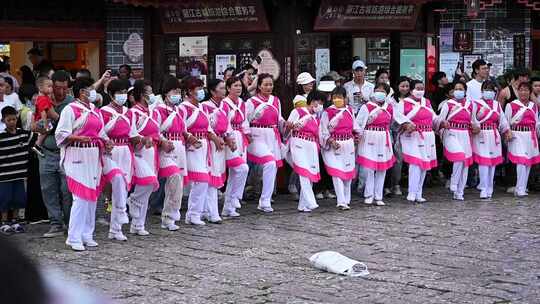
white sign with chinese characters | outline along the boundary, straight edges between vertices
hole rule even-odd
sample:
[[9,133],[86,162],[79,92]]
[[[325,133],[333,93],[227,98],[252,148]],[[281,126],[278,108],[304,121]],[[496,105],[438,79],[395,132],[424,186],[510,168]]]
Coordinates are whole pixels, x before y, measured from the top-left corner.
[[439,70],[445,73],[447,77],[447,78],[450,82],[453,81],[453,77],[455,73],[457,66],[460,61],[460,53],[456,52],[442,52],[444,53],[440,53],[439,64]]
[[315,52],[315,72],[317,81],[319,81],[321,77],[329,73],[330,71],[330,50],[325,48],[326,49],[316,49]]
[[216,71],[216,79],[223,79],[225,70],[230,67],[236,68],[236,55],[232,54],[233,55],[216,55],[215,63]]
[[208,36],[202,36],[198,37],[179,37],[179,56],[181,57],[202,56],[207,55],[208,43]]

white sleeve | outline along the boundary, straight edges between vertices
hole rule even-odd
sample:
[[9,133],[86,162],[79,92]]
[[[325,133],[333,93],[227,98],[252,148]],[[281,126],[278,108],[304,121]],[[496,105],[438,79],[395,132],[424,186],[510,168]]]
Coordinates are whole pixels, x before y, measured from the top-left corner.
[[287,120],[289,122],[293,122],[293,123],[297,121],[299,118],[299,114],[297,110],[295,109],[292,110]]
[[[399,103],[393,103],[392,105],[391,103],[393,117],[391,118],[399,125],[401,125],[405,123],[409,123],[411,122],[403,113],[403,109],[399,109],[400,105]],[[402,104],[401,107],[402,108],[403,108]]]
[[356,126],[360,132],[361,134],[365,128],[366,127],[369,116],[369,111],[366,105],[363,105],[360,109],[357,115],[355,120]]
[[441,108],[440,114],[437,117],[435,113],[435,115],[433,120],[434,126],[434,128],[437,132],[440,128],[440,124],[444,121],[445,121],[448,115],[449,109],[447,101],[444,101],[440,108]]
[[59,118],[56,129],[55,134],[55,139],[58,146],[61,147],[66,146],[66,140],[69,136],[73,134],[73,125],[75,121],[75,115],[73,111],[71,106],[66,106],[62,111]]
[[245,106],[246,112],[246,119],[249,124],[249,117],[251,117],[252,116],[255,109],[255,108],[250,98],[246,102],[246,108]]
[[507,120],[509,124],[509,126],[511,126],[512,110],[511,105],[512,104],[508,103],[505,108],[505,113],[504,113]]
[[321,148],[326,149],[330,148],[329,147],[327,143],[327,142],[330,137],[330,133],[328,129],[329,120],[327,111],[324,111],[321,116],[321,118],[319,128],[319,140]]
[[472,101],[471,100],[472,104],[471,121],[472,125],[476,127],[480,127],[480,124],[477,117],[478,113],[477,114],[478,109],[478,105],[476,102]]

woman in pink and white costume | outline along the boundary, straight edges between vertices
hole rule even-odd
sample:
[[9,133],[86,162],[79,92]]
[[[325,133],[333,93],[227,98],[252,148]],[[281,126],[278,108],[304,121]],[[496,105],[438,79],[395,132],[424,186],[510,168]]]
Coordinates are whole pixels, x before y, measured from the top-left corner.
[[190,192],[188,200],[188,209],[185,220],[186,224],[201,225],[206,225],[201,219],[205,206],[208,194],[212,168],[212,153],[210,146],[210,139],[218,148],[223,146],[223,140],[215,135],[210,125],[210,121],[208,116],[203,109],[201,102],[205,97],[205,92],[203,88],[203,83],[200,79],[193,77],[189,77],[183,81],[183,87],[185,94],[184,102],[180,105],[180,109],[185,113],[185,117],[186,127],[189,134],[195,137],[198,141],[188,145],[186,148],[187,166],[188,179],[190,184]]
[[302,96],[297,96],[295,100],[299,97],[304,100],[305,106],[299,106],[292,110],[287,121],[287,129],[290,129],[290,136],[287,141],[286,158],[288,162],[293,168],[294,172],[298,174],[300,185],[300,194],[298,208],[299,212],[310,212],[318,207],[312,185],[320,180],[319,155],[319,122],[315,115],[315,109],[322,107],[318,102],[311,99],[308,94],[308,99]]
[[321,117],[319,131],[319,139],[322,152],[322,156],[327,172],[332,178],[334,188],[337,198],[337,207],[342,210],[350,210],[349,206],[351,198],[351,182],[356,177],[355,158],[355,139],[354,135],[359,133],[360,130],[355,120],[352,108],[346,104],[347,91],[342,87],[336,87],[331,94],[331,98],[333,105],[327,108],[323,113]]
[[518,90],[518,99],[507,104],[505,110],[505,116],[509,122],[512,133],[512,137],[508,144],[508,158],[512,163],[516,164],[517,174],[517,178],[514,195],[518,197],[528,196],[527,186],[530,170],[533,165],[540,163],[540,157],[538,143],[538,109],[536,104],[530,100],[531,86],[528,82],[519,83]]
[[222,100],[226,94],[225,83],[221,80],[217,79],[208,81],[207,89],[210,95],[210,99],[202,103],[203,110],[208,116],[212,130],[220,142],[210,141],[211,162],[210,179],[204,213],[207,217],[210,223],[221,223],[222,220],[219,214],[218,207],[218,189],[225,185],[226,175],[226,155],[225,144],[230,150],[235,151],[236,147],[232,133],[232,128],[229,119],[229,107],[227,103]]
[[411,80],[412,93],[410,97],[406,98],[401,102],[397,104],[397,110],[405,116],[412,124],[410,128],[400,135],[400,140],[402,147],[403,160],[409,164],[408,183],[408,193],[407,200],[411,202],[417,202],[421,203],[427,201],[422,195],[426,172],[431,169],[437,166],[437,159],[435,141],[435,134],[433,130],[434,124],[437,117],[431,106],[430,101],[424,97],[424,85],[420,80]]
[[473,135],[473,157],[479,168],[479,184],[477,188],[481,190],[480,199],[491,199],[493,192],[493,187],[495,170],[496,166],[502,163],[504,159],[502,155],[502,141],[501,134],[504,134],[506,142],[512,137],[508,122],[500,104],[495,97],[497,88],[494,82],[485,80],[482,84],[482,99],[478,100],[473,100],[473,112],[472,116],[473,124],[481,130],[478,134]]
[[445,157],[449,162],[453,163],[453,167],[450,182],[450,190],[453,194],[453,200],[464,201],[464,190],[466,185],[469,167],[473,162],[473,156],[471,132],[476,134],[480,129],[472,124],[472,120],[473,102],[464,95],[468,86],[463,82],[455,82],[449,95],[454,97],[443,102],[440,106],[441,111],[436,121],[437,128],[442,139],[444,150],[443,152]]
[[222,216],[227,217],[236,217],[240,215],[236,209],[241,207],[240,202],[243,196],[245,186],[249,171],[247,163],[247,146],[249,145],[250,131],[249,124],[246,115],[245,102],[239,97],[242,92],[242,84],[240,78],[234,76],[226,80],[226,88],[229,95],[222,100],[229,106],[229,119],[232,129],[231,135],[236,143],[236,150],[232,151],[230,147],[226,146],[226,163],[228,170],[227,184],[225,194],[225,198],[222,212]]
[[73,90],[76,100],[65,107],[61,114],[55,134],[56,141],[61,150],[61,159],[60,164],[65,171],[68,188],[74,197],[71,209],[68,233],[66,244],[76,251],[85,251],[85,246],[94,247],[98,246],[93,237],[95,222],[96,202],[101,190],[103,169],[101,160],[104,144],[107,152],[112,151],[112,144],[108,140],[103,128],[103,119],[100,112],[92,103],[96,98],[97,94],[89,80],[83,79],[75,82]]
[[390,88],[386,83],[379,83],[375,85],[374,92],[367,103],[361,107],[356,117],[356,121],[361,131],[357,151],[357,163],[365,168],[366,172],[366,178],[364,190],[364,203],[369,205],[374,203],[379,206],[384,206],[383,198],[384,182],[387,170],[393,166],[396,160],[393,151],[393,147],[390,132],[390,125],[394,119],[400,125],[406,123],[407,119],[398,111],[394,111],[394,106],[388,100]]
[[183,193],[184,178],[187,174],[187,170],[185,144],[185,140],[196,140],[193,136],[189,136],[185,127],[184,114],[178,107],[182,100],[181,95],[181,88],[179,80],[175,77],[170,77],[165,80],[162,91],[164,98],[163,103],[159,103],[155,108],[159,113],[161,118],[161,124],[160,129],[162,136],[172,144],[174,148],[169,151],[161,148],[159,156],[159,168],[158,177],[166,179],[164,186],[164,203],[161,218],[161,227],[170,231],[175,231],[180,228],[175,224],[181,217],[180,211]]
[[273,212],[271,205],[272,194],[274,190],[277,169],[283,165],[282,146],[280,132],[285,122],[281,113],[281,105],[280,100],[276,96],[272,95],[273,87],[273,79],[271,74],[262,73],[258,75],[257,84],[257,95],[252,97],[246,103],[246,113],[250,124],[252,139],[247,149],[247,159],[255,164],[262,165],[263,169],[263,182],[261,194],[259,201],[258,209],[264,212]]
[[168,142],[161,138],[160,131],[161,120],[159,112],[149,109],[150,103],[149,93],[145,89],[145,85],[143,80],[137,80],[128,94],[134,104],[126,114],[136,128],[138,134],[142,137],[139,144],[136,145],[134,151],[135,159],[135,174],[133,178],[134,190],[128,198],[129,212],[132,218],[130,233],[142,236],[150,235],[145,229],[145,224],[149,198],[152,192],[156,190],[159,186],[157,178],[159,162],[158,146],[163,143],[164,147],[168,146]]
[[126,204],[128,193],[131,188],[132,179],[134,174],[134,162],[133,147],[140,139],[136,129],[127,115],[128,109],[124,105],[127,100],[127,87],[123,81],[119,80],[112,80],[106,88],[111,99],[111,103],[101,109],[104,121],[104,129],[107,135],[114,144],[112,151],[104,157],[104,175],[107,181],[111,183],[112,187],[112,207],[110,227],[108,238],[123,241],[128,240],[122,231],[122,225],[130,222],[126,212]]

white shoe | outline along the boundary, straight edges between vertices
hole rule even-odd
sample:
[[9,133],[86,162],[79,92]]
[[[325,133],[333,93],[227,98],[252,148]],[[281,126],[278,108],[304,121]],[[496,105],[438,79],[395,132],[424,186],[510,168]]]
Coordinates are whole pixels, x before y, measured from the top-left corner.
[[407,198],[407,201],[411,202],[415,202],[416,200],[416,196],[413,194],[408,194],[406,200]]
[[348,205],[344,204],[338,204],[337,207],[338,209],[343,210],[350,210],[350,207]]
[[240,201],[238,200],[236,200],[233,205],[235,205],[232,207],[236,208],[240,208],[242,207]]
[[272,213],[274,211],[273,208],[269,207],[264,207],[258,206],[257,209],[262,211],[266,213]]
[[312,210],[306,207],[302,208],[298,208],[298,211],[301,212],[308,213],[312,211]]
[[394,186],[393,190],[393,194],[396,195],[401,196],[403,194],[401,190],[399,185],[395,186]]
[[149,232],[143,229],[136,229],[132,227],[130,227],[130,229],[129,233],[132,234],[140,236],[146,236],[150,234]]
[[452,193],[453,192],[457,191],[457,186],[455,185],[450,185],[449,189]]
[[324,196],[328,199],[334,199],[338,197],[330,191],[328,190],[326,190],[324,194]]
[[464,199],[463,195],[458,194],[454,193],[453,196],[453,200],[462,201],[464,201]]
[[508,189],[507,187],[506,193],[515,193],[515,187],[509,187]]
[[109,232],[108,237],[108,239],[113,240],[122,241],[126,241],[128,240],[126,236],[122,233],[121,232],[117,233],[113,233]]
[[317,193],[315,196],[316,199],[320,200],[324,199],[324,197],[323,193]]
[[427,201],[425,198],[421,197],[417,198],[416,197],[416,202],[421,203],[423,203]]
[[385,206],[385,204],[382,200],[378,200],[374,203],[378,206]]
[[234,211],[230,211],[226,212],[222,212],[222,216],[225,217],[238,217],[241,215],[238,212]]
[[186,224],[194,225],[198,226],[202,226],[206,225],[206,223],[200,219],[196,218],[189,218],[187,217],[185,221]]
[[87,250],[86,249],[83,244],[72,244],[68,242],[66,242],[66,246],[67,245],[74,251],[79,251],[77,252],[83,251]]
[[95,240],[91,239],[92,240],[84,241],[83,240],[83,244],[87,247],[98,247],[98,243]]
[[373,197],[369,197],[364,199],[364,204],[370,205],[373,204]]
[[163,223],[162,221],[161,228],[164,229],[165,229],[169,231],[176,231],[180,229],[181,228],[174,223]]
[[514,196],[520,198],[520,197],[524,197],[528,196],[528,193],[526,192],[517,192],[517,190],[514,194]]

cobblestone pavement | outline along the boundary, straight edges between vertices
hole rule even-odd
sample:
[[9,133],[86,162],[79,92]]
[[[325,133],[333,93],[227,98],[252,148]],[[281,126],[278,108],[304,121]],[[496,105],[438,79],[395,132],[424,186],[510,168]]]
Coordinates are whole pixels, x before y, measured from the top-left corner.
[[[297,213],[294,202],[287,196],[278,196],[274,215],[265,215],[257,212],[252,201],[240,210],[243,216],[220,225],[197,227],[182,224],[179,232],[160,231],[157,217],[150,218],[151,237],[131,237],[127,244],[105,240],[107,226],[97,226],[98,249],[77,253],[67,250],[61,238],[49,240],[38,237],[48,228],[45,224],[31,227],[30,233],[16,236],[42,264],[59,268],[74,279],[101,290],[119,303],[418,303],[540,303],[540,194],[519,201],[505,193],[497,193],[493,202],[485,202],[475,199],[477,192],[470,190],[465,196],[471,200],[464,203],[452,202],[448,193],[438,188],[429,190],[426,196],[431,201],[421,205],[411,205],[400,199],[389,199],[385,207],[365,206],[354,200],[351,211],[338,211],[331,200],[320,202],[321,208],[310,214]],[[321,250],[335,250],[367,264],[371,274],[364,278],[349,278],[319,271],[310,266],[308,257]]]

